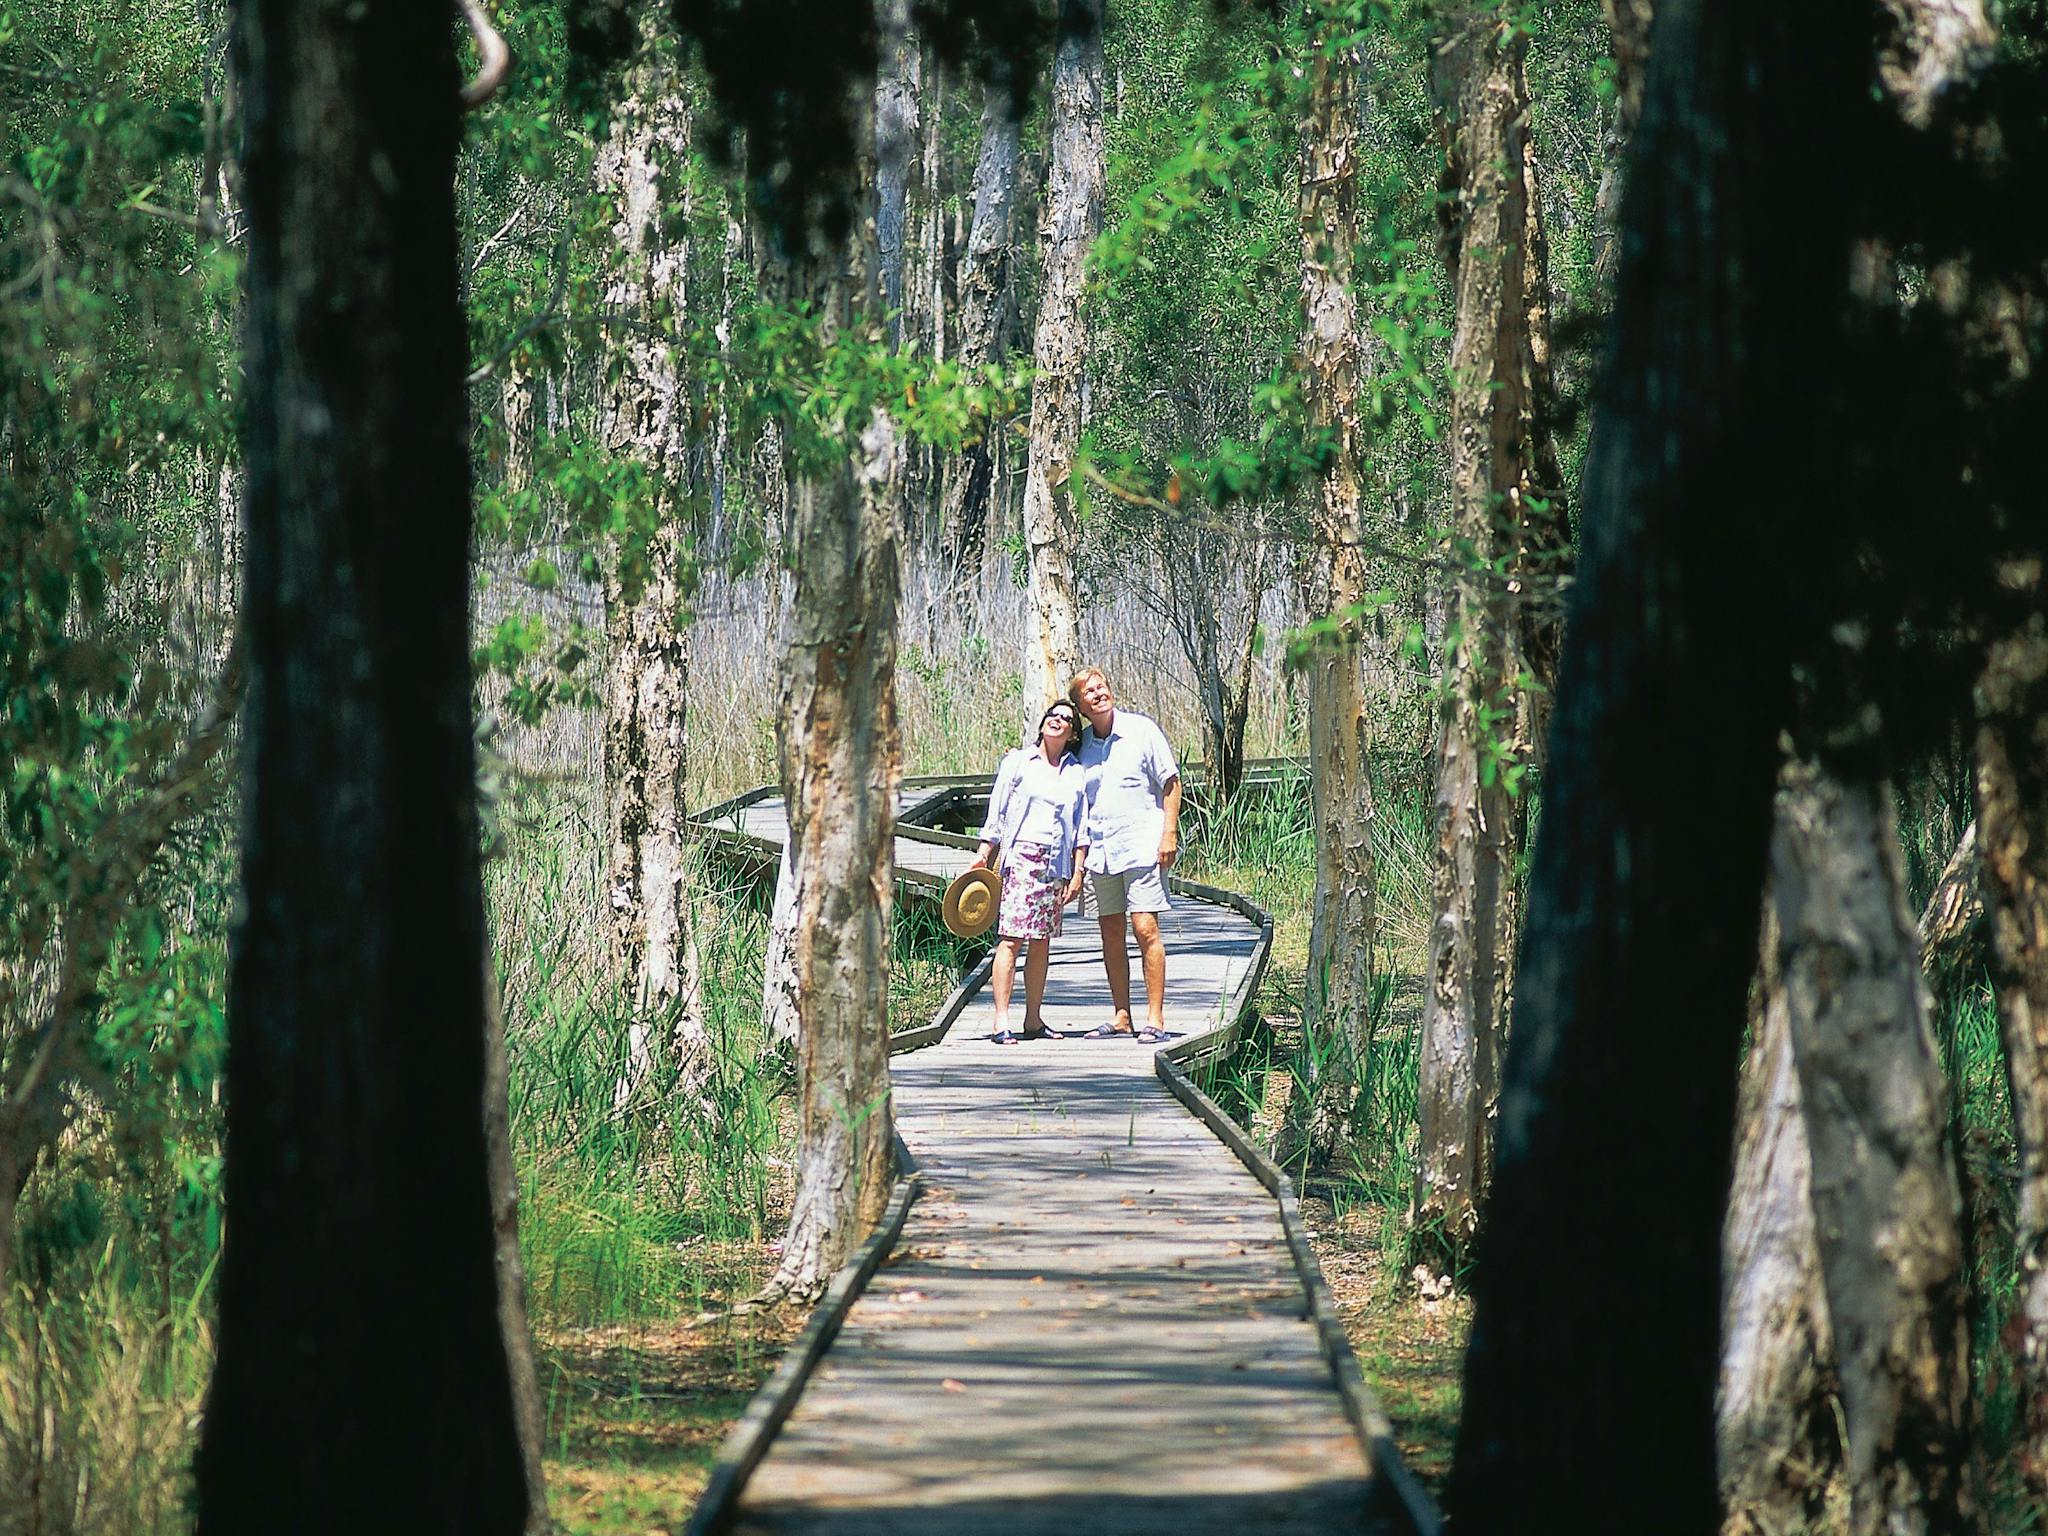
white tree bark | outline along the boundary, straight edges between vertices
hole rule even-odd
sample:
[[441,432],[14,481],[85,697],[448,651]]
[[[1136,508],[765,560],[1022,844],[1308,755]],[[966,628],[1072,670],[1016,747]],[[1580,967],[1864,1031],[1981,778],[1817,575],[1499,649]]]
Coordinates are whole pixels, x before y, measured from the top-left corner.
[[629,1004],[627,1063],[616,1090],[621,1104],[637,1090],[651,1066],[653,1021],[672,1017],[675,1051],[686,1085],[709,1069],[710,1042],[703,1014],[685,854],[688,639],[682,616],[683,530],[680,492],[687,477],[689,402],[672,351],[671,334],[686,312],[687,245],[669,236],[689,143],[689,119],[678,73],[649,22],[596,163],[598,186],[616,205],[605,308],[623,324],[610,343],[618,357],[603,406],[606,445],[645,464],[655,491],[651,534],[622,541],[606,572],[605,750],[609,845],[605,912],[612,962]]
[[[973,213],[959,278],[958,315],[958,360],[965,369],[1000,360],[1006,354],[1020,133],[1012,93],[1004,83],[992,82],[987,87],[973,188]],[[995,446],[987,436],[968,445],[946,478],[941,517],[942,550],[952,568],[966,578],[977,572],[985,545],[990,509]]]
[[1085,258],[1100,229],[1104,177],[1102,0],[1061,0],[1051,102],[1051,148],[1046,199],[1041,222],[1042,276],[1034,355],[1039,374],[1033,393],[1024,511],[1033,629],[1025,665],[1026,696],[1048,701],[1061,695],[1080,664],[1079,600],[1072,555],[1079,534],[1073,499],[1067,483],[1080,438],[1088,338],[1084,324]]
[[1917,929],[1904,903],[1902,867],[1888,791],[1881,783],[1841,784],[1807,765],[1793,765],[1780,792],[1771,867],[1792,1039],[1811,1152],[1813,1209],[1824,1291],[1838,1355],[1854,1530],[1891,1536],[1970,1530],[1981,1506],[1970,1457],[1971,1385],[1959,1186],[1946,1131],[1946,1084],[1929,1024]]
[[1717,1461],[1728,1536],[1795,1530],[1819,1514],[1841,1459],[1833,1414],[1833,1341],[1822,1291],[1811,1199],[1811,1160],[1794,1057],[1776,919],[1767,908],[1751,1046],[1741,1083],[1735,1162],[1723,1241],[1722,1355],[1717,1397]]
[[1372,590],[1363,539],[1360,315],[1351,284],[1359,229],[1357,207],[1358,59],[1322,49],[1310,65],[1315,72],[1300,148],[1304,394],[1309,424],[1333,433],[1336,453],[1314,491],[1310,568],[1306,574],[1312,612],[1333,621],[1335,633],[1318,644],[1306,669],[1317,874],[1304,1000],[1304,1034],[1311,1044],[1306,1102],[1291,1106],[1287,1145],[1320,1162],[1332,1157],[1348,1136],[1368,1040],[1373,948],[1377,932],[1375,872],[1371,836],[1374,808],[1368,765],[1370,652],[1360,608]]

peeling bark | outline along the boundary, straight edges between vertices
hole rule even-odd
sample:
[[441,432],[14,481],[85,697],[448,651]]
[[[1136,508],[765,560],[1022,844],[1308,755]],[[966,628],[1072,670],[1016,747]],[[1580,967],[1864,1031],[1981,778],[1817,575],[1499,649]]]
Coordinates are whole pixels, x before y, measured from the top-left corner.
[[1033,390],[1024,512],[1033,632],[1026,659],[1026,697],[1049,701],[1060,696],[1081,663],[1078,594],[1072,557],[1079,529],[1068,481],[1080,437],[1088,338],[1083,315],[1086,256],[1101,228],[1104,177],[1102,0],[1061,0],[1050,104],[1050,165],[1040,233],[1043,254],[1034,357],[1039,374]]
[[[797,898],[792,950],[798,1003],[799,1114],[796,1187],[781,1263],[761,1299],[815,1298],[874,1225],[886,1205],[893,1161],[888,1056],[888,984],[894,884],[894,814],[901,756],[895,685],[903,443],[890,416],[877,408],[848,461],[796,485],[790,527],[795,582],[778,702],[780,771],[790,817],[788,848]],[[882,318],[854,296],[874,292],[873,164],[863,156],[853,194],[858,217],[850,249],[778,271],[791,296],[809,302],[829,334],[859,322],[878,346]]]
[[921,48],[910,24],[910,0],[880,0],[876,7],[880,58],[875,100],[876,223],[879,275],[889,343],[896,347],[904,341],[906,249],[909,175],[912,151],[920,132]]
[[686,816],[688,633],[683,620],[684,518],[690,403],[672,354],[670,334],[686,314],[687,246],[667,235],[689,144],[689,116],[678,73],[649,20],[595,168],[599,186],[617,206],[605,307],[628,327],[610,342],[619,355],[603,407],[606,445],[645,464],[655,499],[644,538],[626,537],[614,552],[605,579],[606,670],[604,739],[609,847],[606,883],[606,927],[614,972],[625,990],[628,1015],[627,1061],[615,1094],[622,1104],[637,1091],[652,1066],[652,1021],[673,1017],[673,1050],[686,1087],[694,1087],[709,1069],[710,1043],[702,1007],[683,831]]
[[1832,1336],[1822,1290],[1811,1199],[1811,1164],[1775,916],[1767,908],[1750,1048],[1740,1087],[1734,1168],[1723,1246],[1721,1371],[1716,1403],[1719,1474],[1726,1536],[1773,1536],[1803,1528],[1820,1513],[1841,1456],[1830,1400],[1836,1389]]
[[1371,830],[1375,812],[1369,773],[1371,649],[1366,637],[1365,604],[1373,589],[1364,549],[1361,473],[1367,436],[1360,415],[1361,321],[1352,283],[1358,240],[1358,59],[1325,45],[1317,50],[1307,116],[1300,134],[1304,399],[1309,425],[1332,433],[1335,451],[1313,494],[1311,568],[1305,573],[1311,612],[1332,622],[1335,634],[1319,642],[1306,666],[1313,818],[1317,852],[1316,886],[1304,996],[1304,1035],[1311,1045],[1306,1101],[1290,1109],[1289,1147],[1320,1163],[1333,1157],[1349,1137],[1370,1030],[1369,1008],[1377,918]]
[[[959,330],[958,360],[965,370],[1002,360],[1008,350],[1015,209],[1021,132],[1009,86],[992,80],[986,88],[980,143],[973,183],[973,213],[960,273],[957,318]],[[965,578],[978,570],[987,539],[995,448],[993,423],[987,433],[965,447],[946,480],[941,515],[941,548],[950,567]]]
[[[1992,971],[2015,1125],[2019,1172],[2015,1243],[2020,1287],[2014,1330],[2024,1426],[2017,1462],[2035,1496],[2048,1502],[2048,624],[2038,609],[2020,628],[1993,645],[1979,693],[1981,723],[1977,735],[1977,799]],[[2011,585],[2040,599],[2043,572],[2037,560],[2011,570]]]
[[1853,1530],[1890,1536],[1974,1531],[1980,1504],[1970,1450],[1971,1390],[1960,1193],[1946,1126],[1946,1087],[1930,1024],[1917,932],[1903,899],[1903,873],[1888,791],[1883,785],[1839,783],[1807,765],[1793,766],[1780,793],[1772,865],[1784,981],[1812,1164],[1812,1200],[1823,1284],[1838,1352]]
[[1559,476],[1548,427],[1547,259],[1527,129],[1526,36],[1490,7],[1456,11],[1435,50],[1435,81],[1444,151],[1443,252],[1457,301],[1451,364],[1452,574],[1445,688],[1438,740],[1434,922],[1423,1020],[1414,1241],[1429,1261],[1454,1274],[1469,1261],[1487,1194],[1517,928],[1515,874],[1527,812],[1511,780],[1536,759],[1542,711],[1526,678],[1554,676],[1555,630],[1546,588],[1561,564]]

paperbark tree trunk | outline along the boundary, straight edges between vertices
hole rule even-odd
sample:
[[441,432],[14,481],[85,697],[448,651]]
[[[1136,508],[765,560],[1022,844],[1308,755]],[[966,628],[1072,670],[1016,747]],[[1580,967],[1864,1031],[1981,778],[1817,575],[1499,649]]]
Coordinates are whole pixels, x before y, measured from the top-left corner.
[[1369,674],[1372,663],[1364,621],[1364,603],[1373,589],[1364,549],[1361,475],[1366,435],[1360,412],[1361,320],[1351,281],[1358,242],[1358,59],[1323,39],[1312,62],[1313,82],[1300,143],[1304,400],[1309,425],[1332,435],[1334,449],[1312,504],[1311,611],[1334,625],[1334,634],[1317,645],[1306,666],[1317,872],[1304,1000],[1304,1035],[1310,1046],[1306,1101],[1291,1107],[1286,1150],[1320,1163],[1333,1157],[1350,1135],[1369,1038],[1373,948],[1377,935],[1375,870],[1371,838],[1374,807],[1369,771]]
[[1924,969],[1934,978],[1955,972],[1979,946],[1977,942],[1985,913],[1981,854],[1978,845],[1977,822],[1973,820],[1966,828],[1936,881],[1917,923]]
[[[1011,260],[1021,132],[1012,91],[1005,82],[991,81],[986,89],[979,151],[973,180],[973,215],[960,274],[957,313],[959,363],[966,370],[1002,360],[1007,351],[1012,274]],[[985,547],[990,513],[994,451],[991,431],[965,447],[946,480],[941,518],[941,543],[947,565],[964,580],[978,572]]]
[[1819,1516],[1841,1453],[1830,1401],[1836,1388],[1832,1336],[1822,1290],[1811,1199],[1811,1166],[1776,919],[1767,902],[1750,1048],[1740,1087],[1734,1170],[1723,1240],[1722,1316],[1723,1344],[1717,1403],[1719,1477],[1727,1536],[1765,1536],[1804,1528]]
[[[1824,633],[1829,593],[1790,585],[1815,568],[1835,526],[1812,447],[1824,401],[1802,385],[1836,356],[1852,211],[1846,187],[1786,172],[1784,143],[1850,154],[1851,124],[1868,99],[1868,60],[1841,46],[1857,15],[1847,0],[1787,8],[1761,0],[1663,0],[1633,149],[1613,350],[1587,472],[1580,558],[1555,713],[1506,1062],[1488,1223],[1474,1272],[1475,1311],[1450,1503],[1468,1534],[1545,1529],[1707,1530],[1719,1522],[1713,1402],[1720,1361],[1720,1250],[1741,1050],[1782,725],[1789,712],[1792,665]],[[1729,624],[1738,604],[1780,617],[1770,625]],[[1797,467],[1758,483],[1751,466],[1794,461]]]
[[1041,228],[1042,268],[1034,356],[1039,373],[1033,391],[1024,511],[1033,633],[1026,659],[1026,696],[1048,701],[1061,695],[1080,664],[1079,597],[1072,560],[1079,529],[1068,479],[1080,438],[1088,338],[1084,323],[1085,258],[1101,227],[1104,168],[1103,131],[1103,0],[1060,0],[1050,106],[1050,165]]
[[[887,1201],[893,1158],[887,1015],[894,877],[894,809],[900,774],[900,739],[895,692],[902,444],[892,420],[877,408],[842,468],[797,483],[792,506],[794,593],[779,698],[781,776],[790,815],[789,843],[798,906],[792,947],[798,1002],[799,1131],[792,1217],[779,1270],[764,1289],[764,1299],[816,1297],[876,1222]],[[873,162],[862,156],[853,193],[855,225],[850,252],[777,274],[792,294],[807,297],[830,335],[858,322],[869,346],[881,345],[881,317],[854,297],[875,291]]]
[[909,0],[879,0],[876,9],[880,51],[875,110],[876,223],[880,282],[890,345],[900,345],[904,339],[906,251],[908,194],[912,153],[920,135],[921,48],[911,28]]
[[1413,1237],[1426,1260],[1454,1274],[1467,1264],[1485,1205],[1517,929],[1515,875],[1526,817],[1516,780],[1537,755],[1538,709],[1525,678],[1553,672],[1549,627],[1532,623],[1532,588],[1554,580],[1559,562],[1559,478],[1548,426],[1547,268],[1527,130],[1526,34],[1491,7],[1459,7],[1435,47],[1435,84],[1445,159],[1441,243],[1457,302],[1451,364],[1452,579],[1446,684],[1437,743],[1435,899],[1419,1080],[1419,1137]]
[[526,1514],[526,1486],[499,1314],[485,1120],[484,931],[468,659],[469,443],[453,185],[461,83],[448,15],[398,0],[249,0],[237,13],[249,236],[246,295],[247,647],[242,919],[231,949],[225,1188],[231,1219],[220,1269],[218,1353],[196,1467],[199,1532],[519,1531]]
[[[2048,625],[2037,610],[2017,631],[1994,644],[1979,692],[1981,722],[1977,736],[1977,799],[1992,971],[2015,1124],[2019,1177],[2015,1241],[2020,1287],[2015,1328],[2024,1429],[2017,1459],[2030,1488],[2048,1501]],[[2042,574],[2038,564],[2012,571],[2013,584],[2041,602]]]
[[709,1069],[710,1042],[703,1014],[683,829],[686,820],[688,632],[682,619],[689,403],[673,354],[672,336],[686,314],[687,245],[670,236],[689,144],[689,119],[678,73],[648,14],[596,167],[598,186],[616,207],[605,307],[620,327],[607,342],[616,355],[603,405],[607,446],[644,464],[652,497],[644,525],[623,535],[611,556],[605,579],[606,666],[604,739],[609,847],[606,886],[606,922],[612,962],[629,1011],[626,1064],[615,1091],[621,1104],[634,1095],[652,1066],[654,1022],[671,1017],[676,1062],[687,1090]]
[[1902,863],[1885,785],[1840,783],[1808,765],[1793,765],[1780,796],[1772,862],[1785,985],[1811,1158],[1815,1230],[1841,1382],[1853,1529],[1866,1533],[1959,1533],[1976,1530],[1978,1501],[1970,1452],[1971,1390],[1960,1193],[1946,1129],[1946,1089],[1929,1023],[1917,931],[1904,902]]

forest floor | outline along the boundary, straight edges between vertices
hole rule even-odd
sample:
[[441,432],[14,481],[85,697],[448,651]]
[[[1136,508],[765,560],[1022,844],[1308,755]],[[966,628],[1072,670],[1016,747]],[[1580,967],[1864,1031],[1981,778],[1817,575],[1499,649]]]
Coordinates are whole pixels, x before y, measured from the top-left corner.
[[[547,1333],[540,1337],[537,1362],[547,1408],[546,1463],[550,1510],[559,1529],[577,1536],[650,1536],[681,1531],[706,1483],[712,1463],[729,1430],[807,1320],[805,1308],[782,1306],[755,1313],[709,1312],[698,1317]],[[726,1266],[732,1284],[722,1300],[742,1298],[771,1273],[776,1258],[766,1245],[730,1244],[722,1254],[706,1254],[707,1263]]]

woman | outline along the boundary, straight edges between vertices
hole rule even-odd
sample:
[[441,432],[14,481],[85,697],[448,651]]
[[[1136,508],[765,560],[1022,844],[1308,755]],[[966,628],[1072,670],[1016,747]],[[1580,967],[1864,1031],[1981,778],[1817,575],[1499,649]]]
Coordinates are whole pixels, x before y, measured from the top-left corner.
[[1019,748],[1006,756],[996,779],[975,865],[998,868],[1000,876],[998,939],[992,971],[995,1026],[991,1039],[998,1044],[1016,1044],[1020,1037],[1009,1029],[1008,1016],[1019,947],[1026,945],[1026,1005],[1023,1040],[1048,1038],[1041,1012],[1051,940],[1059,931],[1062,908],[1080,894],[1086,850],[1080,843],[1085,789],[1078,758],[1080,719],[1072,704],[1060,699],[1040,717],[1036,746]]

